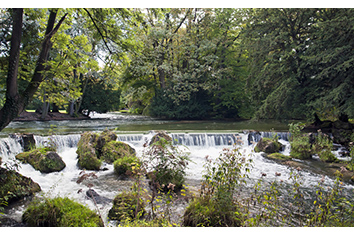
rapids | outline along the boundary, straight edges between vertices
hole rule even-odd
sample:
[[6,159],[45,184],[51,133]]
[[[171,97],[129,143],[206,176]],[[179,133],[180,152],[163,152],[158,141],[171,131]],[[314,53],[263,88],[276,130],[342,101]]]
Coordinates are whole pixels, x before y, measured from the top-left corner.
[[[104,164],[106,171],[85,171],[85,173],[90,173],[94,172],[97,178],[92,178],[80,183],[76,182],[83,173],[77,166],[77,153],[76,155],[77,144],[80,138],[80,132],[72,131],[70,134],[64,134],[66,131],[60,134],[51,136],[43,136],[37,133],[35,136],[36,146],[45,146],[50,142],[54,142],[58,148],[58,153],[66,164],[66,168],[59,172],[43,174],[33,168],[28,164],[17,163],[15,155],[23,151],[22,140],[15,135],[10,135],[0,139],[0,155],[3,161],[2,166],[8,165],[19,164],[18,172],[25,176],[30,177],[41,186],[42,191],[38,196],[54,197],[58,196],[69,197],[89,207],[94,210],[97,210],[95,205],[86,195],[86,191],[89,190],[88,184],[93,184],[92,188],[100,195],[105,198],[112,199],[119,193],[130,188],[132,181],[119,180],[114,174],[113,165]],[[190,157],[191,161],[188,166],[186,180],[186,184],[191,186],[197,188],[202,177],[203,179],[205,158],[207,156],[212,159],[217,158],[223,148],[232,148],[235,144],[239,149],[244,157],[253,160],[253,168],[249,174],[251,186],[260,178],[262,174],[266,174],[267,178],[265,180],[269,182],[276,179],[286,181],[289,179],[291,170],[287,167],[276,162],[265,158],[260,154],[253,151],[256,142],[262,137],[270,137],[277,134],[280,142],[284,145],[283,154],[289,154],[290,150],[289,137],[289,133],[285,132],[256,132],[247,130],[241,131],[220,130],[188,131],[183,132],[176,130],[170,130],[169,133],[176,145],[190,153]],[[137,155],[142,157],[144,152],[144,143],[149,142],[155,131],[126,132],[126,134],[116,130],[117,136],[117,140],[125,142],[131,145],[137,151]],[[302,173],[304,187],[310,190],[322,179],[324,179],[324,185],[331,186],[335,182],[332,178],[304,170]],[[23,201],[6,210],[6,215],[20,222],[22,214],[26,208],[28,201]],[[112,207],[112,203],[105,203],[103,204],[98,204],[99,210],[107,224],[108,210]],[[347,189],[354,189],[352,184],[344,184]],[[49,124],[41,124],[46,130]],[[281,173],[278,177],[274,173]],[[94,131],[101,131],[100,128]],[[160,125],[162,121],[158,121]]]

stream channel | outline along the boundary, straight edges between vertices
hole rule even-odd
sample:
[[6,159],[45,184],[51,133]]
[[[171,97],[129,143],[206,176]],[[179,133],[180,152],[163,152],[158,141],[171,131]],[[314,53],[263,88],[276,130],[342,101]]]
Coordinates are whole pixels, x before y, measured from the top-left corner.
[[[20,164],[19,172],[23,175],[31,178],[41,186],[42,192],[37,194],[49,197],[63,196],[71,198],[96,211],[96,205],[85,195],[88,189],[87,182],[76,183],[82,171],[77,166],[77,144],[80,138],[80,133],[87,131],[101,132],[105,129],[115,130],[118,136],[117,140],[128,143],[137,151],[137,155],[141,156],[144,149],[143,145],[153,137],[155,130],[166,130],[174,140],[188,148],[191,161],[188,166],[186,180],[186,184],[197,190],[203,174],[205,159],[207,155],[212,159],[217,158],[224,147],[230,148],[236,143],[245,158],[253,158],[253,167],[249,176],[251,181],[256,182],[263,174],[267,175],[266,181],[270,182],[275,179],[288,181],[291,170],[286,166],[265,158],[260,154],[253,151],[256,142],[262,137],[270,137],[277,133],[280,141],[285,147],[282,152],[288,155],[290,152],[288,124],[276,122],[260,122],[254,123],[247,121],[232,122],[218,121],[171,121],[155,119],[148,117],[116,113],[108,113],[106,114],[94,114],[90,120],[70,121],[22,122],[13,122],[0,133],[0,155],[3,159],[3,163],[14,163],[16,154],[24,152],[19,140],[8,134],[21,133],[35,133],[36,146],[44,146],[48,140],[49,130],[55,126],[55,134],[52,138],[58,147],[58,153],[66,164],[66,168],[59,172],[43,174],[35,170],[28,164]],[[132,181],[119,180],[114,173],[113,165],[104,164],[107,170],[94,172],[98,179],[89,180],[94,190],[102,197],[112,199],[119,193],[129,189]],[[304,171],[302,173],[304,187],[310,190],[316,186],[320,180],[324,178],[324,185],[333,186],[334,180],[319,171]],[[22,214],[28,205],[28,201],[21,201],[5,212],[10,217],[20,222]],[[112,206],[112,202],[97,204],[106,224],[110,225],[107,219],[108,211]],[[353,193],[354,186],[348,183],[344,183],[349,192]],[[183,215],[183,207],[178,212]],[[339,157],[338,151],[334,153]],[[276,171],[280,176],[275,176]],[[90,173],[95,171],[84,171]]]

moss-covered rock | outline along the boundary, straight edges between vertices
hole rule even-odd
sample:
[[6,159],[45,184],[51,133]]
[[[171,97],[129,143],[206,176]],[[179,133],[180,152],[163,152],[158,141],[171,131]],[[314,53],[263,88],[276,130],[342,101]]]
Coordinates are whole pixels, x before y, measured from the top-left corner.
[[168,135],[166,131],[155,131],[156,133],[152,138],[150,142],[150,145],[152,145],[157,142],[162,138],[166,140],[167,141],[172,141],[172,138]]
[[24,213],[22,217],[23,222],[29,226],[36,227],[93,227],[104,226],[102,219],[95,212],[84,206],[68,198],[62,198],[58,197],[53,199],[45,199],[41,202],[39,201],[35,201],[31,203]]
[[17,155],[16,156],[17,159],[24,163],[27,163],[31,165],[37,170],[38,170],[42,173],[45,173],[58,172],[62,170],[66,167],[66,165],[60,156],[49,148],[38,148],[30,151],[21,153]]
[[30,178],[24,176],[12,170],[8,170],[3,168],[0,168],[0,199],[6,199],[7,202],[10,203],[25,197],[30,196],[37,192],[41,191],[41,187]]
[[145,213],[145,205],[144,201],[140,198],[139,198],[137,193],[135,192],[124,192],[119,194],[114,198],[112,207],[109,211],[108,216],[110,220],[117,220],[118,222],[126,220],[131,220],[137,218],[141,218]]
[[217,202],[211,198],[205,197],[199,197],[193,199],[188,206],[185,211],[183,218],[183,226],[198,227],[240,227],[243,221],[241,214],[238,211],[237,207],[234,203],[230,209],[219,206]]
[[97,138],[95,145],[95,148],[97,152],[98,156],[101,156],[104,151],[103,149],[106,144],[112,141],[116,141],[117,137],[117,135],[111,131],[107,130],[102,131]]
[[124,157],[119,159],[114,162],[114,170],[117,175],[123,178],[130,177],[128,176],[132,176],[138,171],[136,170],[140,168],[141,164],[140,160],[135,156],[126,156]]
[[90,132],[86,132],[82,134],[78,144],[77,152],[78,156],[78,164],[80,168],[90,170],[99,170],[101,166],[103,161],[112,164],[116,160],[125,156],[135,156],[135,150],[127,144],[122,142],[116,141],[117,136],[112,132],[107,130],[99,134]]
[[96,149],[95,150],[96,142],[97,140],[99,135],[95,133],[90,132],[86,132],[81,135],[81,136],[80,140],[79,140],[76,153],[78,154],[78,164],[80,168],[90,170],[99,170],[100,166],[101,166],[102,162],[97,156]]
[[290,160],[292,159],[291,156],[289,156],[279,153],[274,153],[266,155],[266,157],[273,160],[284,161]]
[[103,146],[102,150],[102,154],[100,158],[107,162],[111,164],[112,163],[116,160],[124,157],[125,156],[135,156],[136,151],[132,147],[125,143],[118,141],[110,141]]
[[257,152],[264,152],[270,154],[270,153],[274,153],[278,152],[282,149],[282,145],[280,142],[272,140],[273,139],[267,138],[261,138],[260,140],[255,147],[254,151],[255,150]]

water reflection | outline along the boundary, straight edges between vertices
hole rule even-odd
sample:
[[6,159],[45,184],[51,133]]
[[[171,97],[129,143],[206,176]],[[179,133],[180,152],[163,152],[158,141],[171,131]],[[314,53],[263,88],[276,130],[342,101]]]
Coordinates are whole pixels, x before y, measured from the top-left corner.
[[259,122],[245,121],[232,121],[210,120],[184,121],[157,119],[140,115],[133,115],[115,112],[111,112],[109,113],[92,115],[91,120],[78,120],[56,121],[45,121],[11,122],[0,134],[0,136],[4,137],[11,133],[32,133],[40,135],[48,134],[48,133],[52,126],[56,126],[56,134],[71,134],[80,133],[86,131],[101,131],[105,129],[114,129],[119,132],[143,132],[153,130],[162,130],[175,131],[179,130],[183,131],[212,130],[218,131],[245,130],[250,130],[269,131],[273,129],[279,131],[284,131],[288,130],[288,122],[266,121]]

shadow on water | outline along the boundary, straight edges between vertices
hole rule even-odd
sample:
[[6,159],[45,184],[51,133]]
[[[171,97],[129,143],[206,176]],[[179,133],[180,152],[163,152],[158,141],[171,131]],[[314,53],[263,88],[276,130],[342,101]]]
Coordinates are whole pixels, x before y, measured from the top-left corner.
[[93,115],[90,120],[47,121],[38,121],[12,122],[0,133],[0,137],[4,137],[11,133],[33,133],[39,135],[47,135],[52,127],[56,127],[55,133],[60,134],[70,134],[81,133],[87,131],[101,131],[105,129],[115,130],[119,132],[146,132],[152,130],[183,131],[209,131],[236,131],[249,130],[268,131],[272,130],[281,131],[288,131],[288,122],[281,122],[272,120],[264,121],[253,121],[249,120],[237,121],[207,120],[182,121],[157,119],[145,116],[112,112],[110,113]]

